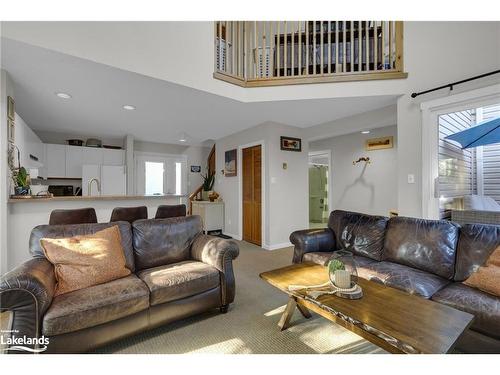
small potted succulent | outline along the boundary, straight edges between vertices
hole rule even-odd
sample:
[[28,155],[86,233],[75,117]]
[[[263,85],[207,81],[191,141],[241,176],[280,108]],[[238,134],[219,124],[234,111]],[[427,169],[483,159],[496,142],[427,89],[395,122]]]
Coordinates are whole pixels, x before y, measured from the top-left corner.
[[215,173],[209,174],[204,175],[202,173],[203,183],[202,199],[205,200],[209,200],[209,197],[212,192],[215,180]]

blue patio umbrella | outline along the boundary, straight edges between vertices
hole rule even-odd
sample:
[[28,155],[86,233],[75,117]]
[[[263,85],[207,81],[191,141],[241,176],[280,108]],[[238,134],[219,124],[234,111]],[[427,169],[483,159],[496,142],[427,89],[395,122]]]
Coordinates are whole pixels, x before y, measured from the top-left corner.
[[495,119],[482,122],[468,129],[445,137],[446,140],[452,140],[457,142],[461,145],[462,149],[470,148],[492,144],[500,143],[500,117]]

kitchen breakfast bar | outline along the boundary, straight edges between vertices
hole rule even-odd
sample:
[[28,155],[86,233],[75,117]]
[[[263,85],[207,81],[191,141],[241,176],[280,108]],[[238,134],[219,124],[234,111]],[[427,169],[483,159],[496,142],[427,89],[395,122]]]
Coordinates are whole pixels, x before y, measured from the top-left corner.
[[12,269],[24,261],[30,258],[28,247],[31,230],[37,225],[48,224],[50,214],[52,210],[59,209],[75,209],[89,207],[93,207],[96,211],[98,222],[109,222],[112,210],[116,207],[125,207],[146,206],[148,209],[148,217],[154,217],[156,209],[159,205],[170,205],[186,203],[186,195],[152,195],[150,196],[65,196],[49,198],[10,199],[8,204],[9,214],[9,219],[7,225],[8,231],[11,235],[8,236],[7,264],[7,269]]

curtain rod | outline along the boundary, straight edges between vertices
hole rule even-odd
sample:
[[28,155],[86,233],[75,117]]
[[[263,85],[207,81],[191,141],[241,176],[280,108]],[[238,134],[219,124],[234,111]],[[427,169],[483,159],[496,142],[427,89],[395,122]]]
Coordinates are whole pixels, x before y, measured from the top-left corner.
[[474,80],[482,78],[488,76],[500,73],[500,70],[496,70],[491,72],[486,73],[466,79],[448,84],[424,91],[416,93],[415,92],[411,94],[411,98],[415,98],[418,96],[446,88],[453,90],[453,87],[456,85],[468,82]]

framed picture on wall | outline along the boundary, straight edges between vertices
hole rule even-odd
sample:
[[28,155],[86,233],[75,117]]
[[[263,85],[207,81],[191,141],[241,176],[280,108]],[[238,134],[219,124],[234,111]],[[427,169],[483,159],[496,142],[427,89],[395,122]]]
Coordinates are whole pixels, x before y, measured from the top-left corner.
[[237,149],[232,149],[234,150],[229,150],[225,152],[225,160],[224,175],[227,177],[232,177],[237,176]]
[[297,138],[282,136],[280,138],[280,149],[286,151],[290,151],[301,152],[301,139]]
[[393,139],[392,135],[387,137],[375,138],[366,140],[365,147],[366,150],[369,151],[384,149],[393,148]]
[[7,111],[8,119],[12,120],[13,122],[15,119],[15,103],[13,98],[9,96],[8,95],[7,107]]
[[13,143],[15,142],[15,124],[13,120],[9,119],[8,120],[8,142]]

